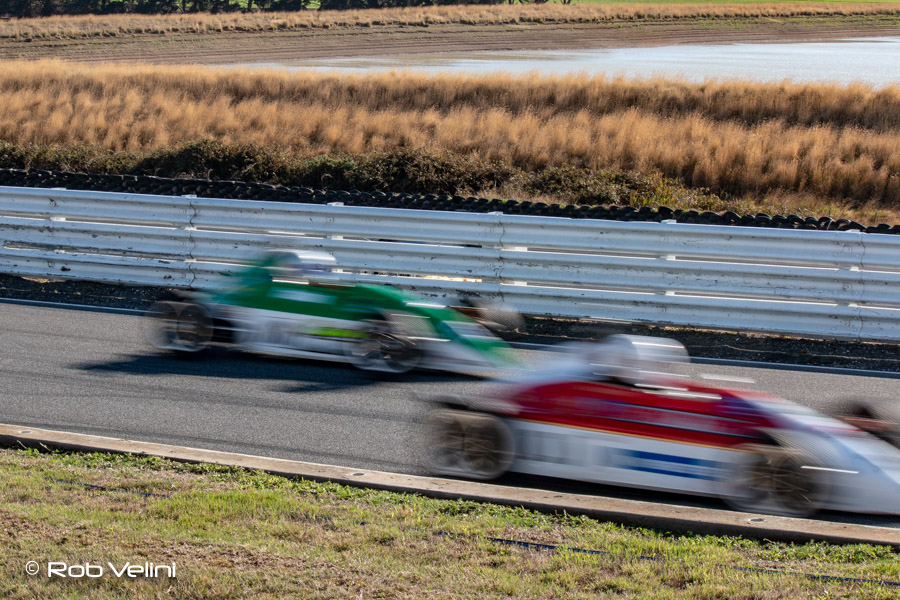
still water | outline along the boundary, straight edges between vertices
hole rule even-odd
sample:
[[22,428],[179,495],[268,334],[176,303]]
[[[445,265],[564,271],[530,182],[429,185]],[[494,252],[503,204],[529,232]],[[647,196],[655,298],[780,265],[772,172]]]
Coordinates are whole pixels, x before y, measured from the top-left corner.
[[663,75],[698,81],[714,78],[736,78],[760,81],[790,80],[847,84],[857,81],[880,87],[900,83],[900,38],[869,38],[817,43],[785,43],[667,46],[647,48],[628,48],[575,51],[474,52],[453,54],[287,61],[283,63],[251,63],[230,66],[256,68],[307,69],[358,73],[395,69],[404,69],[430,72],[452,72],[476,74],[500,71],[516,74],[534,71],[544,74],[582,73],[612,76],[623,75],[630,78]]

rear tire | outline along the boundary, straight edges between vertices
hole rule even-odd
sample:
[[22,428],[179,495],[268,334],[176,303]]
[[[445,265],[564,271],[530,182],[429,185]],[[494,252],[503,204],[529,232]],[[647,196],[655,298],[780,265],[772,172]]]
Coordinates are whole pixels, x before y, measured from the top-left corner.
[[511,465],[514,457],[514,439],[506,423],[498,417],[486,414],[466,411],[443,409],[434,411],[429,417],[428,429],[429,435],[429,467],[436,473],[460,476],[480,480],[494,479],[505,473]]
[[212,340],[214,333],[213,321],[206,308],[200,304],[188,302],[162,301],[154,305],[147,314],[151,321],[148,326],[147,337],[151,344],[160,349],[168,350],[181,355],[195,355],[207,348]]

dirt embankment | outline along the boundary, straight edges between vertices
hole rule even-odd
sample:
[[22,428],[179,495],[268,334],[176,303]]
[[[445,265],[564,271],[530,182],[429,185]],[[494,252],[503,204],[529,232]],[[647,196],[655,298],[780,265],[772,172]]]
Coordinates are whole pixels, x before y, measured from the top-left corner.
[[698,19],[687,21],[627,21],[597,24],[452,25],[412,26],[343,27],[295,31],[144,34],[129,34],[112,37],[80,39],[0,39],[0,58],[5,60],[54,58],[90,62],[106,61],[145,62],[168,64],[220,64],[297,61],[308,59],[346,58],[497,51],[592,49],[690,44],[707,44],[818,41],[871,37],[900,36],[900,26],[884,26],[862,19],[811,19],[799,21]]

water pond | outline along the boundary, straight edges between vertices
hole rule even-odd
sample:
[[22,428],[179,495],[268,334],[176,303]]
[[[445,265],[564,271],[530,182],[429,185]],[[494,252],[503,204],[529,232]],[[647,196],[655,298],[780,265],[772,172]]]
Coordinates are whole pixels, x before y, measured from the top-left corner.
[[859,81],[878,87],[900,84],[900,38],[868,38],[816,43],[776,43],[709,45],[687,45],[571,51],[476,52],[453,54],[287,61],[282,63],[247,63],[229,66],[251,68],[307,69],[359,73],[396,69],[405,69],[432,73],[449,72],[480,74],[501,71],[515,74],[535,71],[544,74],[582,73],[612,76],[622,75],[630,78],[663,75],[698,81],[709,79],[737,78],[758,81],[789,80],[846,84]]

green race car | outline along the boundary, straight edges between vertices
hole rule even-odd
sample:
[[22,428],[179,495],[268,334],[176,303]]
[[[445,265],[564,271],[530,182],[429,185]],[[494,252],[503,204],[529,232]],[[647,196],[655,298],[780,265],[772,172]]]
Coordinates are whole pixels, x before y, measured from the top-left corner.
[[226,278],[226,285],[214,291],[176,293],[154,305],[149,312],[148,338],[155,347],[183,354],[195,354],[215,343],[229,343],[245,350],[282,356],[348,362],[363,370],[402,373],[418,367],[445,370],[475,370],[503,368],[517,365],[514,351],[487,328],[510,328],[518,325],[518,315],[512,311],[493,309],[471,303],[451,308],[391,287],[341,281],[335,270],[335,259],[327,254],[279,250],[269,252],[256,262]]

